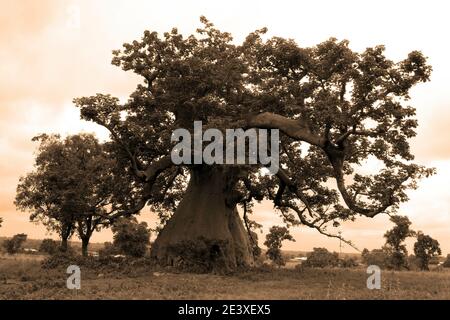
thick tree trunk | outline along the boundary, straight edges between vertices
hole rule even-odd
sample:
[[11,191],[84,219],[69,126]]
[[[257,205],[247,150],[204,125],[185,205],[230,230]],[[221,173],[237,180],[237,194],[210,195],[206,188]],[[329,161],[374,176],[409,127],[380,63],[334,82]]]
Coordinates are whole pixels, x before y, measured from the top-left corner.
[[87,238],[82,239],[82,255],[83,257],[87,257],[88,256],[88,252],[89,238]]
[[61,240],[60,251],[63,252],[67,252],[68,250],[68,240],[70,237],[72,233],[72,225],[67,224],[63,224],[61,228],[61,234],[60,232]]
[[230,179],[224,168],[210,168],[193,170],[185,195],[172,217],[161,231],[152,246],[151,253],[152,257],[156,258],[160,264],[166,265],[195,268],[200,271],[227,271],[243,266],[253,265],[253,257],[249,238],[235,206],[227,205],[226,198],[229,187]]
[[62,238],[61,241],[60,250],[63,252],[67,252],[68,246],[68,239],[66,238]]

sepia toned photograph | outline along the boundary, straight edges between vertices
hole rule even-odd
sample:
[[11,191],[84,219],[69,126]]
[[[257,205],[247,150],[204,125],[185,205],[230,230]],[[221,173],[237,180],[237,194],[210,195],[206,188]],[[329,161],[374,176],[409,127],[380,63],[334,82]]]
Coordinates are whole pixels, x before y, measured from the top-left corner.
[[445,1],[301,1],[17,0],[0,0],[0,300],[120,300],[177,301],[166,310],[189,319],[236,315],[264,317],[278,313],[274,300],[450,300],[450,84],[449,4]]

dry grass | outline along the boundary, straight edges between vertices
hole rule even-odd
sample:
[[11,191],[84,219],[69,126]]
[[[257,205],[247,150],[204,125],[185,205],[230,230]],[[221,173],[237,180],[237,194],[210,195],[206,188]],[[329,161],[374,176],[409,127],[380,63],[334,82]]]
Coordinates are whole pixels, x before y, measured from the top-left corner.
[[126,272],[105,272],[101,274],[96,270],[82,269],[81,290],[67,290],[66,285],[67,274],[64,269],[46,270],[41,269],[39,260],[20,257],[14,259],[2,257],[0,261],[0,299],[450,299],[450,270],[426,272],[396,272],[386,271],[382,272],[382,288],[378,290],[367,290],[366,285],[367,275],[364,268],[354,269],[305,269],[301,271],[293,269],[265,270],[257,270],[242,272],[227,276],[204,274],[170,273],[142,268],[132,273]]

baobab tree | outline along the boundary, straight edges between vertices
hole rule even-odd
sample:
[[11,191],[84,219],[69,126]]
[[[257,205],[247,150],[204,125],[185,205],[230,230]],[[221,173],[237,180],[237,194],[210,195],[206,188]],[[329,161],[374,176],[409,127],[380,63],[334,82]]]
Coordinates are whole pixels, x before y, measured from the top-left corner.
[[[383,45],[369,48],[360,53],[351,50],[348,41],[339,41],[333,38],[312,47],[300,47],[294,40],[277,37],[264,39],[265,28],[249,34],[241,44],[234,43],[231,34],[219,30],[203,16],[202,25],[193,36],[185,37],[175,29],[160,36],[155,32],[145,31],[142,39],[123,44],[123,49],[113,51],[112,64],[142,76],[142,81],[125,103],[107,93],[73,100],[81,112],[82,119],[93,121],[109,130],[112,141],[117,144],[117,157],[123,160],[123,171],[134,173],[133,183],[140,192],[141,197],[136,207],[116,213],[115,217],[135,214],[147,205],[151,206],[163,220],[164,226],[152,246],[151,255],[164,265],[182,263],[186,259],[178,248],[188,243],[201,242],[209,246],[218,264],[227,269],[254,263],[249,238],[238,212],[239,206],[244,209],[261,200],[271,200],[277,212],[289,223],[308,226],[327,236],[340,237],[326,227],[337,227],[342,221],[355,219],[358,215],[373,217],[379,214],[395,212],[400,203],[407,200],[406,189],[415,188],[418,178],[430,175],[434,171],[413,163],[408,140],[414,136],[417,124],[414,108],[405,104],[414,85],[429,80],[431,69],[421,52],[413,51],[402,61],[394,62],[385,57]],[[261,164],[174,164],[170,155],[174,144],[170,138],[175,129],[183,128],[192,131],[194,121],[202,121],[204,128],[229,129],[279,129],[280,165],[276,174],[265,174]],[[358,168],[365,165],[366,159],[378,159],[383,168],[374,174],[362,174]]]

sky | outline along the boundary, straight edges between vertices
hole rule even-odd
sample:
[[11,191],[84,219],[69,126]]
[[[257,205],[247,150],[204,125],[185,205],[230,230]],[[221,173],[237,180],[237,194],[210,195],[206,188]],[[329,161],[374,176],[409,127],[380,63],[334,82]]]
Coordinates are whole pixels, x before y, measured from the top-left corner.
[[[411,50],[420,50],[425,54],[433,68],[431,82],[418,85],[412,90],[409,104],[416,107],[419,122],[418,135],[410,142],[417,162],[437,169],[437,174],[420,182],[419,189],[409,192],[410,201],[402,205],[399,213],[410,217],[414,230],[421,230],[438,240],[444,253],[450,253],[450,195],[448,184],[450,177],[450,92],[450,45],[447,40],[450,27],[449,1],[344,1],[151,1],[135,0],[125,1],[103,0],[0,0],[0,216],[5,221],[0,229],[0,236],[11,236],[20,232],[28,233],[29,238],[56,237],[46,233],[45,227],[29,223],[29,214],[16,211],[13,202],[19,177],[32,170],[36,145],[30,140],[33,136],[45,132],[65,135],[80,132],[94,132],[101,138],[107,138],[107,133],[97,125],[80,120],[78,111],[71,102],[74,97],[87,96],[99,93],[109,93],[125,99],[140,81],[138,77],[111,65],[112,50],[120,48],[123,43],[139,39],[145,30],[164,32],[176,26],[181,33],[188,35],[200,26],[199,17],[204,15],[221,29],[232,33],[236,42],[242,41],[247,34],[262,27],[269,28],[268,35],[295,39],[300,46],[312,46],[329,38],[348,39],[353,50],[360,51],[379,44],[386,45],[386,55],[393,60],[403,60]],[[362,218],[342,226],[342,235],[356,244],[358,248],[380,248],[384,242],[383,233],[393,226],[385,215],[372,218]],[[298,227],[290,230],[297,242],[286,242],[283,248],[291,250],[310,250],[314,247],[326,247],[331,250],[339,251],[339,240],[327,238],[306,227]],[[282,223],[268,202],[256,206],[253,218],[264,225],[264,233],[272,225]],[[94,235],[92,242],[111,241],[111,232],[107,230]],[[146,207],[138,218],[153,224],[155,220],[153,213]],[[354,250],[344,245],[341,251],[350,252]],[[411,252],[412,239],[407,243]]]

